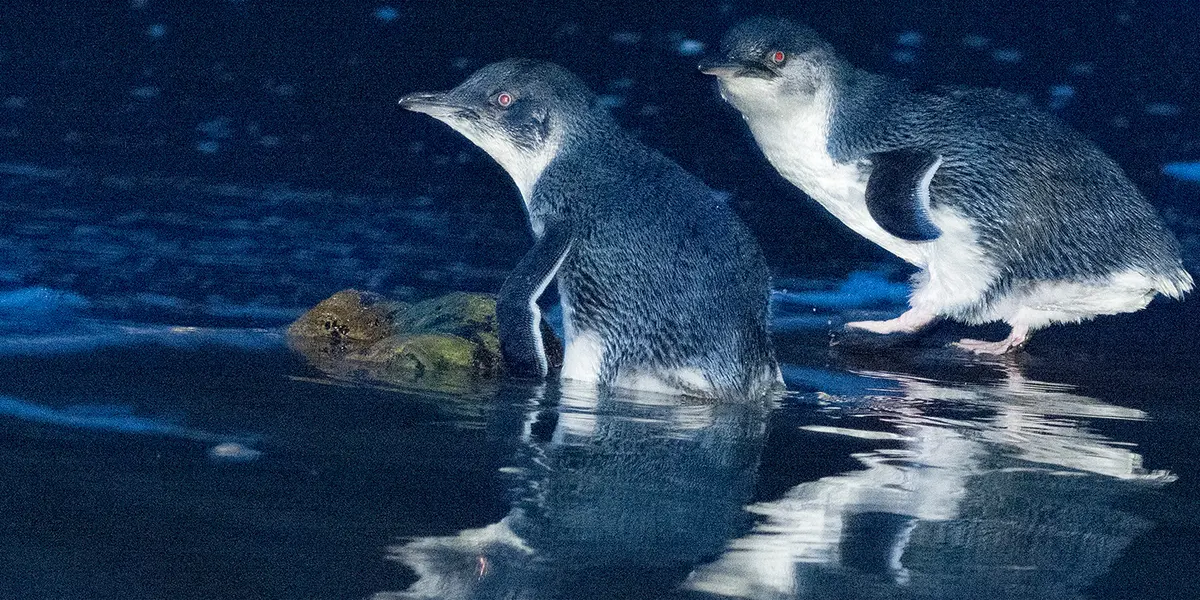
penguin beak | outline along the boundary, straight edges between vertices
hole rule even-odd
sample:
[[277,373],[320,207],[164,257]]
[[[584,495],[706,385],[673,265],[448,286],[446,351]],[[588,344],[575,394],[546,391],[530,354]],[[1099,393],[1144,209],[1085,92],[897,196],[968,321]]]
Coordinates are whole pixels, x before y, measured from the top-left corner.
[[755,77],[763,79],[772,79],[779,75],[775,71],[759,63],[747,61],[736,61],[717,59],[706,59],[701,62],[698,67],[701,73],[724,79],[738,77]]
[[450,116],[468,109],[469,107],[450,101],[448,92],[417,92],[402,97],[399,101],[399,106],[404,109],[429,115],[437,118]]
[[701,61],[698,67],[700,72],[704,74],[720,77],[733,77],[742,69],[742,65],[739,63],[717,59],[706,59]]

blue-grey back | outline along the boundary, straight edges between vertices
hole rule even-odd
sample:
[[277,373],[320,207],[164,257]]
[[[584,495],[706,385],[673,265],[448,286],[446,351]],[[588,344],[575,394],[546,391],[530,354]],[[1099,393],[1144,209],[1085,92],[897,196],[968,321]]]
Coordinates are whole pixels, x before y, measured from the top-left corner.
[[[616,336],[638,337],[622,328],[637,327],[682,348],[719,347],[712,340],[727,336],[741,346],[749,338],[765,336],[770,276],[757,243],[725,199],[678,165],[616,129],[594,132],[569,144],[551,164],[535,188],[535,211],[549,209],[569,219],[576,241],[560,272],[560,282],[577,301],[577,316],[588,326],[597,326]],[[629,321],[628,315],[640,315],[655,322]],[[765,344],[765,340],[751,339],[751,344]]]
[[996,89],[942,88],[924,92],[911,90],[901,82],[857,71],[849,75],[836,102],[828,148],[838,160],[859,160],[869,153],[907,147],[923,148],[942,155],[943,163],[930,185],[932,206],[951,206],[972,221],[981,241],[999,259],[1009,279],[1038,279],[1085,275],[1100,276],[1131,267],[1161,273],[1178,266],[1178,246],[1153,209],[1113,160],[1058,118],[1040,110],[1017,96]]

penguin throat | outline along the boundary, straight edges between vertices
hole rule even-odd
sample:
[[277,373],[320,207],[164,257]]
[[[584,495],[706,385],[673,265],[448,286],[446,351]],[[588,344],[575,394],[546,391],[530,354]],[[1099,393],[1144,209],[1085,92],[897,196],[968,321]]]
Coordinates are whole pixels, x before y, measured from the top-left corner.
[[832,101],[828,94],[819,94],[811,98],[789,102],[760,102],[754,109],[742,111],[756,141],[769,161],[787,178],[791,180],[811,195],[812,191],[795,180],[805,181],[837,166],[828,152],[828,141],[832,111]]
[[557,155],[561,147],[561,135],[553,134],[536,148],[527,148],[516,145],[503,138],[490,137],[471,140],[488,154],[506,171],[517,187],[527,208],[532,201],[534,187],[549,164]]
[[741,112],[746,121],[753,127],[756,121],[765,126],[777,126],[782,120],[793,120],[798,113],[818,113],[829,106],[831,94],[825,87],[807,88],[803,91],[797,91],[796,86],[775,80],[765,80],[741,77],[720,80],[720,89],[722,97]]
[[496,159],[510,176],[516,185],[526,206],[531,206],[535,185],[549,164],[558,153],[559,143],[546,143],[539,151],[510,155],[501,160],[498,156]]

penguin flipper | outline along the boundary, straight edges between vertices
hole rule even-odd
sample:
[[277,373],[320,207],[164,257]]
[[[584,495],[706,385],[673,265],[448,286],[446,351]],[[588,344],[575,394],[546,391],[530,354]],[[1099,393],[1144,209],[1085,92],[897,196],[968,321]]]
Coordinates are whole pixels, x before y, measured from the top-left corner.
[[940,236],[941,230],[930,220],[930,208],[929,183],[942,162],[941,156],[921,149],[907,148],[877,153],[869,155],[872,166],[866,189],[866,202],[869,214],[885,231],[899,238],[910,241],[930,241]]
[[541,313],[536,301],[552,280],[571,249],[573,238],[566,222],[546,223],[540,237],[505,281],[498,296],[496,308],[501,355],[504,361],[505,371],[511,375],[542,378],[548,374],[549,367],[541,333]]

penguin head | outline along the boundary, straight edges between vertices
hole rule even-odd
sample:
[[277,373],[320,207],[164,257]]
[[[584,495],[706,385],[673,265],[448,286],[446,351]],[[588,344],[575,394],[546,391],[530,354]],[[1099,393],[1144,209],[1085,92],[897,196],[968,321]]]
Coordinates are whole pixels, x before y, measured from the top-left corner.
[[445,123],[485,151],[512,175],[545,163],[557,150],[564,136],[579,128],[596,109],[595,97],[582,82],[567,70],[552,63],[523,59],[512,59],[484,66],[454,89],[445,92],[413,93],[399,99],[400,107],[429,115]]
[[813,102],[820,93],[829,91],[837,82],[838,75],[847,66],[831,46],[810,29],[786,19],[770,17],[758,17],[743,22],[731,29],[722,40],[720,56],[702,62],[699,67],[701,72],[718,77],[722,96],[745,114],[795,106],[797,102]]

